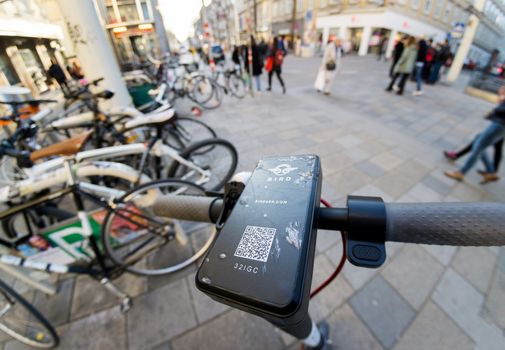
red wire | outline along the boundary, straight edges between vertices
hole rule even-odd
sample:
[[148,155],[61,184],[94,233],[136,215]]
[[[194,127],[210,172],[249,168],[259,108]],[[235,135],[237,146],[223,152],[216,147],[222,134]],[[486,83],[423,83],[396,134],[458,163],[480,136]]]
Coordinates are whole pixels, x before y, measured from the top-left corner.
[[[321,285],[311,292],[310,297],[311,299],[315,296],[332,282],[339,274],[343,268],[345,264],[346,258],[346,240],[344,232],[341,231],[342,247],[342,256],[340,261],[338,265],[335,270],[330,277],[324,281]],[[330,203],[322,198],[320,200],[323,205],[329,208],[331,208],[332,207]]]

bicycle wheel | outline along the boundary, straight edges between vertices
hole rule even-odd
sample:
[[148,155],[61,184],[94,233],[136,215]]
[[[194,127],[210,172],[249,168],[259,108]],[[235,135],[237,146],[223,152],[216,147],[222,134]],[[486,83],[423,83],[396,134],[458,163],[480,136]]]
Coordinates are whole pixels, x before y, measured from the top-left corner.
[[216,234],[215,227],[210,224],[171,219],[166,217],[157,217],[154,212],[154,204],[158,195],[176,195],[180,194],[198,196],[204,196],[205,192],[201,187],[186,181],[167,179],[144,184],[127,193],[106,216],[102,228],[102,244],[107,255],[114,263],[125,267],[127,271],[141,275],[160,275],[175,272],[191,264],[204,254],[212,242]]
[[204,103],[200,103],[200,107],[201,106],[206,109],[215,109],[219,107],[222,103],[223,98],[224,94],[223,90],[213,83],[214,88],[213,89],[213,93],[210,99]]
[[[173,162],[168,171],[167,176],[171,178],[178,178],[196,183],[204,187],[205,189],[215,191],[221,189],[232,177],[236,169],[238,161],[238,155],[236,149],[230,142],[220,139],[211,139],[202,141],[192,145],[180,153],[180,156],[194,165],[207,172],[208,177],[203,177],[200,173],[189,166],[178,162]],[[202,153],[202,151],[212,146],[212,150]]]
[[187,87],[188,96],[195,102],[201,105],[206,103],[211,100],[217,87],[214,84],[210,79],[202,75],[200,75],[190,78]]
[[[179,151],[187,147],[193,143],[208,139],[216,138],[217,136],[216,132],[209,126],[205,123],[199,120],[187,117],[178,117],[173,123],[164,128],[164,134],[163,139],[166,144]],[[204,153],[212,149],[210,147],[206,150],[201,150]]]
[[228,89],[232,94],[234,96],[240,99],[244,98],[247,92],[247,90],[245,82],[240,76],[235,73],[232,73],[228,78],[227,83]]
[[38,348],[52,348],[58,346],[59,339],[54,329],[48,321],[42,316],[38,310],[25,299],[0,279],[0,329],[10,336],[27,345]]

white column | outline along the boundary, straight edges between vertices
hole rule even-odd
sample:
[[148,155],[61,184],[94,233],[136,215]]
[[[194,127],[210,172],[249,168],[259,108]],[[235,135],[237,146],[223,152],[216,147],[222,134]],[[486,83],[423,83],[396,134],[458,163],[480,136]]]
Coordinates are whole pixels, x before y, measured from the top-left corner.
[[94,6],[93,1],[78,1],[58,0],[61,11],[65,21],[70,28],[69,32],[73,33],[72,41],[77,57],[82,65],[83,71],[87,79],[90,80],[103,77],[105,81],[100,84],[104,87],[113,90],[115,94],[112,100],[109,100],[111,104],[119,106],[127,106],[131,105],[131,98],[127,90],[115,57],[100,22]]
[[[470,15],[466,25],[466,28],[461,41],[457,52],[452,63],[449,71],[447,77],[447,81],[451,82],[455,81],[458,77],[460,73],[464,63],[464,61],[471,47],[479,22],[479,18],[473,14]],[[475,0],[474,7],[477,11],[482,11],[486,0]]]
[[392,30],[387,44],[385,55],[385,56],[388,60],[392,55],[393,49],[394,49],[395,39],[397,37],[398,31],[396,30]]
[[363,56],[367,55],[368,51],[368,48],[371,35],[371,27],[369,26],[365,26],[363,31],[359,49],[358,54],[359,56]]

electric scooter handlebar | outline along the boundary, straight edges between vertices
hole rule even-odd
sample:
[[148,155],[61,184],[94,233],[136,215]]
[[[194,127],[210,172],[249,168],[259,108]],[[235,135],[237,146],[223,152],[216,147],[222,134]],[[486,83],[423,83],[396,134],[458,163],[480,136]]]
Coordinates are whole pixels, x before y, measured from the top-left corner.
[[[385,241],[425,244],[465,246],[496,246],[505,245],[505,231],[503,223],[505,216],[505,203],[386,203],[386,226]],[[165,195],[158,198],[154,206],[154,211],[156,215],[169,217],[184,220],[215,223],[220,216],[223,205],[223,200],[217,197],[179,196]],[[319,208],[318,228],[341,230],[346,230],[348,223],[347,209],[327,208]]]
[[505,203],[385,203],[379,197],[348,196],[346,208],[320,208],[322,173],[320,158],[314,155],[302,155],[265,158],[260,161],[247,181],[237,181],[227,184],[223,198],[210,194],[206,197],[178,195],[162,195],[154,202],[153,209],[156,215],[192,221],[215,222],[219,232],[197,272],[195,282],[198,289],[217,301],[261,317],[287,333],[303,341],[309,349],[322,349],[326,339],[318,329],[308,313],[308,308],[317,234],[317,229],[345,231],[345,254],[349,262],[359,267],[378,268],[386,261],[386,241],[448,245],[505,245],[505,233],[503,227]]
[[386,219],[387,225],[386,240],[391,241],[411,243],[462,246],[491,246],[505,245],[505,230],[503,225],[505,216],[505,203],[486,203],[477,202],[473,203],[394,203],[386,204]]

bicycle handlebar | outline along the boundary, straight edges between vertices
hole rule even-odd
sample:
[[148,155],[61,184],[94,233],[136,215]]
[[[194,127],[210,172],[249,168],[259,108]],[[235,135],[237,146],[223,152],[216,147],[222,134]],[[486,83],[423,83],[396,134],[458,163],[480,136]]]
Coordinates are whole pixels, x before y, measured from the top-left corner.
[[[423,244],[466,246],[490,246],[505,245],[505,232],[503,226],[503,219],[505,215],[505,203],[386,203],[386,241]],[[215,223],[219,218],[223,205],[222,199],[215,197],[183,196],[165,195],[157,199],[153,207],[155,214],[183,220]],[[346,230],[347,224],[346,208],[319,208],[318,228],[338,230]]]

